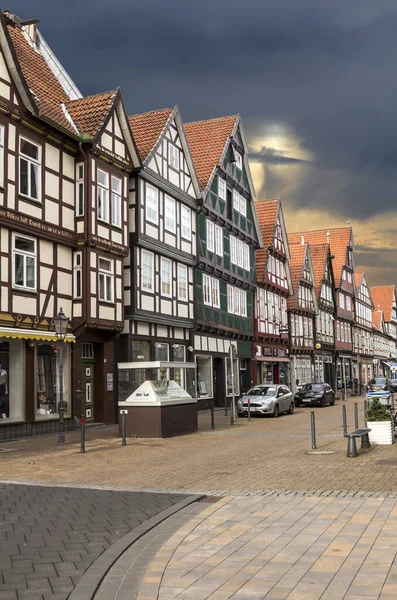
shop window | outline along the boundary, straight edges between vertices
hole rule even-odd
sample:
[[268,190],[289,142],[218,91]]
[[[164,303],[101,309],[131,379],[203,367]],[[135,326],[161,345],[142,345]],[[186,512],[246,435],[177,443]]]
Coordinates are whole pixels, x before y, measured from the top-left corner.
[[[169,344],[165,343],[155,342],[155,361],[169,362]],[[169,380],[169,369],[165,368],[160,368],[162,369],[158,369],[158,380],[163,381]]]
[[[231,397],[232,393],[232,375],[230,358],[225,358],[225,366],[226,388],[226,395]],[[234,384],[234,395],[238,397],[240,389],[239,374],[239,359],[233,359]]]
[[132,340],[132,361],[150,361],[150,342],[146,341]]
[[38,418],[58,416],[61,386],[63,390],[63,399],[65,407],[65,416],[70,416],[71,411],[70,398],[70,350],[67,344],[62,347],[63,365],[63,381],[60,380],[60,347],[44,344],[38,344],[36,347],[36,414]]
[[14,421],[18,421],[23,420],[24,416],[23,412],[24,394],[24,367],[25,363],[24,344],[23,340],[12,340],[9,342],[0,343],[0,419]]
[[[186,351],[186,347],[181,344],[172,344],[172,359],[174,362],[178,362],[182,363],[185,362]],[[184,370],[180,368],[174,368],[173,371],[173,380],[177,383],[182,387],[185,388]]]
[[198,398],[213,398],[213,386],[212,363],[212,357],[196,356],[197,370],[197,392]]

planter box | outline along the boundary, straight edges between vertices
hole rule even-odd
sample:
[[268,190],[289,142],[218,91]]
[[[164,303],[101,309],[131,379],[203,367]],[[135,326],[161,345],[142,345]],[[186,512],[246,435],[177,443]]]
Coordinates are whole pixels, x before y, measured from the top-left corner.
[[369,438],[371,443],[382,445],[393,444],[393,436],[392,421],[385,421],[373,422],[367,421],[367,427],[372,430],[369,433]]

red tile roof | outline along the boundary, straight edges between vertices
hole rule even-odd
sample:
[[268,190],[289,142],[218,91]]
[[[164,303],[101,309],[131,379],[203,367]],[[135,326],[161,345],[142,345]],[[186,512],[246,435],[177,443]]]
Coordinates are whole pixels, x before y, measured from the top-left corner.
[[76,134],[75,130],[66,118],[63,112],[61,105],[70,99],[50,68],[43,56],[30,45],[21,29],[8,24],[7,29],[10,36],[20,69],[28,87],[31,91],[36,107],[41,114],[46,117],[57,123],[70,132]]
[[[327,243],[328,238],[331,248],[331,252],[334,257],[333,262],[333,269],[336,287],[340,287],[341,283],[343,266],[346,262],[347,249],[351,242],[352,231],[352,227],[340,227],[342,228],[327,229],[295,233],[289,234],[289,239],[291,243],[300,243],[303,235],[305,240],[311,244],[320,244]],[[329,232],[330,236],[326,236]]]
[[302,278],[303,268],[307,247],[307,243],[302,244],[298,243],[291,243],[290,239],[288,239],[289,243],[290,255],[290,259],[289,263],[293,288],[294,291],[292,296],[289,297],[287,303],[288,309],[292,309],[295,308],[296,300],[296,296],[300,279]]
[[373,310],[372,315],[372,320],[374,328],[375,328],[379,331],[383,332],[382,325],[382,319],[383,311],[379,310],[377,308]]
[[65,102],[66,108],[73,121],[80,132],[93,138],[97,132],[101,129],[117,94],[118,90],[108,92]]
[[315,291],[317,299],[319,300],[321,292],[322,282],[324,278],[329,250],[329,245],[326,243],[322,244],[309,244],[315,280]]
[[359,287],[360,287],[364,273],[362,272],[355,272],[354,276],[355,280],[355,285],[357,291]]
[[391,311],[395,296],[395,285],[387,285],[385,286],[379,286],[371,287],[370,290],[375,309],[373,310],[377,311],[379,307],[383,311],[385,320],[388,323],[391,319]]
[[184,125],[187,138],[199,182],[201,189],[205,189],[210,179],[214,169],[219,163],[223,153],[226,144],[233,132],[238,115],[234,116],[228,116],[219,118],[188,123]]
[[269,247],[272,245],[274,236],[277,216],[279,209],[280,201],[277,199],[271,199],[269,200],[259,200],[255,201],[255,207],[263,240],[263,248],[257,250],[255,254],[256,270],[256,277],[259,282],[264,282],[265,268],[267,260]]
[[172,108],[163,109],[129,116],[128,119],[139,154],[142,160],[146,159],[154,147],[165,127],[174,109]]

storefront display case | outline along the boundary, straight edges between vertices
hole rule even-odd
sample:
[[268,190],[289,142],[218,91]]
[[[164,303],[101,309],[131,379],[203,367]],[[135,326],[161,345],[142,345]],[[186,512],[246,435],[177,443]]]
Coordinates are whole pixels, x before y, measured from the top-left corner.
[[[118,363],[118,381],[119,411],[125,411],[126,425],[126,435],[142,437],[169,437],[197,431],[197,406],[196,363],[151,361],[145,362]],[[120,433],[121,435],[121,415],[119,415]]]

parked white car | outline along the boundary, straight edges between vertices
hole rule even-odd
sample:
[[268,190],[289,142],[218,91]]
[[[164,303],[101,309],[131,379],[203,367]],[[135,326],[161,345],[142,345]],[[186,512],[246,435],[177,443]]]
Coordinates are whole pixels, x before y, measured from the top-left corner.
[[293,414],[295,406],[294,402],[294,398],[292,393],[287,386],[274,384],[260,384],[251,388],[237,403],[237,412],[239,417],[248,416],[248,402],[250,402],[250,411],[252,415],[270,415],[277,417],[284,412]]

